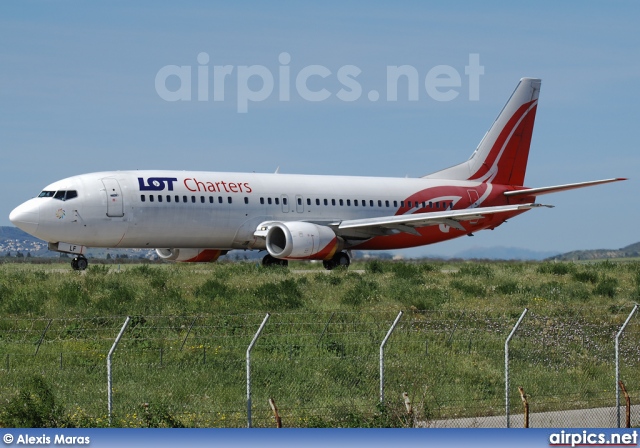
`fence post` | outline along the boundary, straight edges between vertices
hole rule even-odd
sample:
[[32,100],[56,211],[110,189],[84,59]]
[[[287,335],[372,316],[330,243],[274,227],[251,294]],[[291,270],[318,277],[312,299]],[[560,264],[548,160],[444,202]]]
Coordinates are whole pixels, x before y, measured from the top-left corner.
[[623,382],[621,381],[620,380],[619,385],[621,390],[622,390],[625,397],[626,409],[625,428],[630,428],[631,412],[631,406],[630,397]]
[[250,355],[253,348],[265,325],[271,314],[267,313],[265,317],[258,330],[254,336],[246,352],[246,366],[247,388],[247,414],[248,428],[252,428],[251,405],[251,380],[250,359]]
[[401,310],[398,314],[391,327],[388,331],[384,339],[381,344],[379,349],[380,365],[380,404],[384,404],[384,347],[387,341],[397,324],[403,314]]
[[121,329],[108,354],[107,359],[107,365],[108,387],[108,412],[109,424],[111,427],[112,421],[112,364],[111,362],[112,356],[131,319],[130,316],[127,316],[126,320]]
[[523,403],[524,409],[524,428],[529,428],[529,406],[526,394],[525,394],[524,390],[520,385],[518,388]]
[[274,414],[277,429],[278,428],[282,428],[282,422],[278,412],[278,410],[273,399],[274,398],[269,398],[269,404]]
[[509,398],[509,343],[519,326],[528,311],[526,307],[515,325],[509,335],[505,342],[505,401],[506,423],[506,427],[510,429]]
[[616,387],[616,399],[617,421],[617,428],[620,428],[620,397],[619,358],[619,339],[624,331],[627,325],[637,310],[639,304],[635,304],[635,305],[631,312],[617,334],[615,340],[615,363]]

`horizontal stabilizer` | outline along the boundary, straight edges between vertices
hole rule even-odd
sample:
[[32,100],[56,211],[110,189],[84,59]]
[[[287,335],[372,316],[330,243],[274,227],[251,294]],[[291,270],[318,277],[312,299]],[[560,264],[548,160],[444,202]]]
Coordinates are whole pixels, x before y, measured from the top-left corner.
[[627,180],[626,178],[612,178],[614,179],[609,179],[577,183],[546,187],[534,188],[504,192],[504,195],[508,197],[525,195],[526,196],[536,196],[564,191],[581,188],[603,184]]

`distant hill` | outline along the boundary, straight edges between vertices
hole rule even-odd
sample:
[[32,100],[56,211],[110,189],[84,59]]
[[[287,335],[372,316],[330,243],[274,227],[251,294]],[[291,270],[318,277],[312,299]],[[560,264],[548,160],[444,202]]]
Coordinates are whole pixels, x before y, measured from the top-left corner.
[[[500,246],[481,248],[472,248],[457,253],[452,257],[436,257],[440,258],[502,260],[557,260],[567,261],[618,258],[640,257],[640,242],[620,249],[609,249],[574,251],[564,254],[558,254],[554,252],[535,251],[526,249]],[[0,228],[0,257],[9,255],[13,257],[18,256],[47,257],[56,258],[61,255],[57,252],[49,251],[47,243],[30,235],[15,227],[4,226]],[[105,258],[109,255],[114,258],[118,257],[156,259],[157,257],[155,251],[150,249],[117,249],[96,248],[88,250],[87,256],[91,258]],[[248,251],[231,251],[225,259],[234,260],[257,259],[264,257],[264,252],[260,253]],[[375,256],[391,256],[384,253],[371,253]],[[356,253],[356,257],[362,256],[362,253]]]
[[[20,256],[29,257],[46,257],[55,258],[60,257],[60,253],[53,251],[49,251],[47,242],[34,237],[15,227],[5,226],[0,226],[0,257],[8,255],[12,257]],[[87,256],[93,258],[107,258],[108,254],[115,258],[119,256],[125,256],[129,258],[143,258],[156,259],[155,251],[147,249],[115,249],[97,248],[88,250]]]
[[585,250],[581,250],[573,251],[548,258],[550,260],[567,261],[590,260],[608,259],[617,258],[631,258],[640,257],[640,242],[621,248],[622,249],[607,249]]
[[558,252],[544,251],[536,251],[520,248],[496,246],[498,247],[481,248],[472,248],[457,253],[451,258],[472,259],[501,260],[542,260],[551,257],[556,256]]

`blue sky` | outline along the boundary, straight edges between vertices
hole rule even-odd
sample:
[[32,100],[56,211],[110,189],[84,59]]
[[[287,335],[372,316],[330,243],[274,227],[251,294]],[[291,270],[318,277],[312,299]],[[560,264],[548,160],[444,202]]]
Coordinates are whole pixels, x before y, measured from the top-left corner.
[[[494,230],[403,254],[451,254],[470,247],[510,246],[549,251],[591,248],[616,248],[640,241],[638,188],[640,104],[640,5],[633,1],[589,2],[405,2],[400,6],[382,2],[324,2],[309,6],[291,2],[239,2],[218,6],[213,2],[154,2],[6,1],[0,3],[0,186],[0,225],[9,225],[10,210],[55,180],[81,173],[122,169],[167,169],[270,172],[324,174],[417,177],[467,160],[522,76],[541,77],[543,82],[525,184],[534,187],[613,177],[629,177],[630,181],[542,197],[557,208],[531,211]],[[191,101],[165,101],[156,88],[156,75],[166,66],[192,67]],[[274,89],[264,100],[248,102],[248,112],[238,113],[238,97],[247,93],[239,77],[240,67],[261,66],[274,76]],[[456,99],[440,102],[428,94],[424,82],[431,69],[446,65],[461,75]],[[408,101],[406,84],[400,83],[397,102],[386,97],[387,66],[413,66],[420,79],[417,101]],[[323,66],[331,73],[325,78],[314,76],[306,82],[311,91],[326,89],[331,95],[324,101],[308,101],[296,90],[296,77],[308,66]],[[363,93],[353,101],[343,101],[336,95],[344,86],[336,76],[344,66],[355,66],[361,73],[355,78]],[[464,74],[471,55],[477,55],[485,73],[479,77],[479,100],[470,100],[469,77]],[[212,78],[215,66],[233,66],[224,88],[224,101],[213,101]],[[208,101],[198,101],[198,66],[208,69]],[[280,100],[281,67],[290,72],[290,101]],[[165,79],[166,89],[174,91],[181,87],[176,76]],[[245,85],[256,92],[264,86],[256,75]],[[371,102],[368,92],[379,92],[380,100]],[[208,54],[208,63],[198,64],[200,53]],[[288,53],[290,62],[281,64],[281,53]]]

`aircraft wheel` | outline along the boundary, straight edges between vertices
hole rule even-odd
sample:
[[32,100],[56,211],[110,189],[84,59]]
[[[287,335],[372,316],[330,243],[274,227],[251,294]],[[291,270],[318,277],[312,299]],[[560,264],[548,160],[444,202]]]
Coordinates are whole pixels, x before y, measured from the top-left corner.
[[74,270],[78,270],[83,271],[81,270],[86,270],[88,266],[88,260],[84,257],[82,256],[78,256],[80,257],[76,257],[72,260],[71,265]]
[[266,267],[271,266],[278,266],[287,267],[288,265],[288,260],[280,259],[278,259],[268,254],[263,257],[262,261],[262,265]]
[[323,260],[323,265],[326,270],[331,270],[337,267],[341,267],[342,268],[347,269],[350,264],[350,258],[347,253],[343,252],[339,252],[333,256],[331,260]]
[[326,270],[332,270],[336,266],[334,261],[331,259],[329,260],[323,260],[323,265]]
[[84,257],[77,257],[77,262],[78,270],[86,270],[88,266],[88,260]]
[[350,258],[347,253],[343,252],[340,252],[334,256],[336,267],[341,267],[345,269],[349,268],[350,262]]

